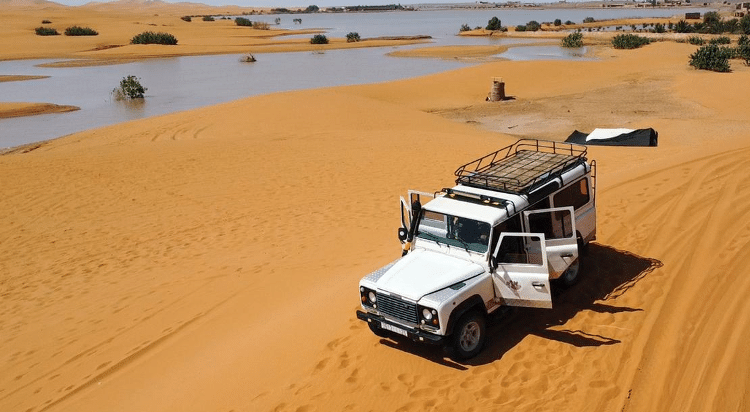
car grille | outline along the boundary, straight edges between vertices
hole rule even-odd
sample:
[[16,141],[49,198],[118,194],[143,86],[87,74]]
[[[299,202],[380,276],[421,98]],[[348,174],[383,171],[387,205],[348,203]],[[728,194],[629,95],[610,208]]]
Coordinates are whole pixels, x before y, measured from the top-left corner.
[[378,293],[377,296],[378,310],[383,313],[397,319],[415,324],[417,324],[418,320],[417,309],[416,304],[402,300],[400,298]]

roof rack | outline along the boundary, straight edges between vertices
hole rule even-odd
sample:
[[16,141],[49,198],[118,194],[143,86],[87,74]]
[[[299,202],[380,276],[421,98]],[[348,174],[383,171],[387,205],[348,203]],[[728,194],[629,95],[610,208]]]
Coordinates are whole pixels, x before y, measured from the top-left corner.
[[516,194],[527,194],[539,184],[576,166],[585,163],[587,150],[586,146],[575,144],[529,139],[522,139],[511,145],[475,160],[460,167],[455,171],[456,183],[464,185]]

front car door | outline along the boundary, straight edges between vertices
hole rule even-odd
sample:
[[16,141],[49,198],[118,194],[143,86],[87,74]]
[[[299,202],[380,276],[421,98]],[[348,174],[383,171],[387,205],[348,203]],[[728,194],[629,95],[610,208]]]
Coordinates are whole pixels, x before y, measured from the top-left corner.
[[555,279],[561,276],[570,265],[575,262],[578,257],[578,249],[574,208],[570,207],[565,207],[528,211],[523,211],[524,222],[527,232],[544,233],[546,241],[546,253],[549,266],[550,278]]
[[506,305],[528,307],[552,308],[547,255],[544,234],[540,233],[502,233],[493,254],[494,270],[492,276],[496,295],[502,298]]

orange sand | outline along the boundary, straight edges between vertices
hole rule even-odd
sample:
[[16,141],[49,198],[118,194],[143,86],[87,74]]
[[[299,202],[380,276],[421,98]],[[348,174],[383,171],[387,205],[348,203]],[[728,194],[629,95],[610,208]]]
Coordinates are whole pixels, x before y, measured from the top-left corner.
[[[548,411],[688,411],[749,410],[750,277],[746,268],[750,247],[750,132],[750,69],[738,64],[730,75],[692,70],[686,61],[694,45],[659,42],[631,52],[601,48],[598,61],[496,62],[399,82],[273,94],[79,133],[35,148],[0,156],[0,365],[0,411],[339,411],[343,410],[460,411],[533,410]],[[595,127],[654,127],[660,132],[659,148],[590,148],[590,157],[597,160],[599,234],[578,285],[556,297],[554,310],[520,310],[490,328],[490,343],[481,356],[465,364],[452,363],[436,348],[376,338],[356,317],[359,278],[401,255],[396,236],[398,196],[409,188],[434,190],[451,184],[454,167],[524,136],[562,139],[574,129],[588,131]],[[513,100],[500,103],[483,102],[494,76],[502,77]]]

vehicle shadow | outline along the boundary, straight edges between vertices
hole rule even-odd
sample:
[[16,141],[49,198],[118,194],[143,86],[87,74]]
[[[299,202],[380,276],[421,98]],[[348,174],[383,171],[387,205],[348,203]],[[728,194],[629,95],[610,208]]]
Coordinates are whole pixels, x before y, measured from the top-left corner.
[[439,364],[458,369],[464,369],[466,365],[478,365],[487,364],[499,359],[529,334],[581,347],[619,344],[619,340],[578,330],[549,329],[553,327],[563,325],[581,311],[588,310],[604,313],[616,313],[641,311],[643,309],[609,305],[601,302],[621,296],[654,270],[663,266],[662,262],[655,259],[643,257],[607,246],[591,243],[582,259],[582,265],[577,284],[567,289],[553,288],[553,309],[512,308],[488,319],[487,335],[488,339],[484,350],[476,357],[461,363],[452,362],[440,348],[418,344],[407,340],[381,339],[384,345],[409,352]]

